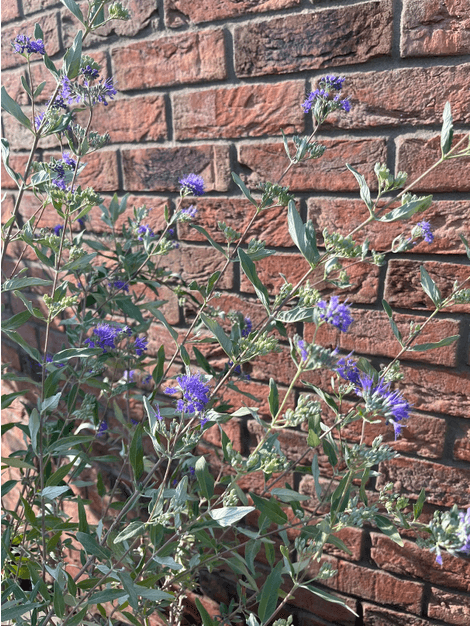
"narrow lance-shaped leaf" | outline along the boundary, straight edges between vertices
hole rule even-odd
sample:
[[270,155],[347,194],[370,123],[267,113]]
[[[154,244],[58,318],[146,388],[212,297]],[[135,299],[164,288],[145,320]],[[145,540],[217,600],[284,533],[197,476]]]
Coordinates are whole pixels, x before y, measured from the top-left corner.
[[278,413],[279,407],[279,394],[278,389],[276,383],[273,378],[270,378],[269,385],[270,392],[269,393],[269,405],[271,414],[274,419]]
[[442,302],[442,297],[440,291],[435,283],[428,273],[424,266],[420,266],[421,282],[421,286],[425,292],[433,302],[436,307],[440,306]]
[[450,150],[453,138],[453,121],[450,102],[446,102],[443,113],[443,122],[441,132],[441,146],[442,156],[445,156]]
[[290,236],[301,253],[304,257],[311,265],[315,265],[318,261],[319,255],[316,245],[315,236],[315,232],[311,224],[305,225],[304,224],[295,206],[295,203],[291,200],[288,205],[288,228]]
[[382,302],[383,307],[389,319],[389,320],[392,330],[400,345],[404,345],[403,344],[402,336],[394,320],[393,319],[393,313],[391,308],[384,298]]
[[415,351],[426,351],[446,346],[451,344],[459,339],[460,335],[454,335],[456,336],[451,336],[443,339],[438,342],[433,342],[421,344],[416,345],[411,347],[410,350]]
[[256,207],[257,207],[257,203],[255,199],[251,196],[251,194],[243,182],[238,175],[234,172],[232,172],[232,177],[234,181],[248,200]]
[[238,253],[241,265],[243,271],[254,287],[257,294],[260,300],[269,313],[269,295],[267,290],[259,278],[256,271],[255,265],[253,262],[245,252],[245,251],[239,248]]
[[223,349],[229,357],[233,357],[233,345],[231,341],[217,321],[201,313],[201,318],[206,327],[211,331],[216,338]]
[[195,464],[196,477],[202,494],[209,502],[214,494],[214,479],[210,473],[207,463],[204,457],[200,457]]
[[372,215],[373,203],[372,205],[370,190],[364,177],[364,176],[359,173],[350,165],[346,163],[348,170],[352,172],[356,179],[359,184],[360,190],[360,195],[362,200],[363,200]]
[[130,460],[131,465],[134,472],[135,479],[138,480],[144,471],[144,454],[142,438],[143,428],[143,424],[141,423],[137,425],[134,433],[129,450]]
[[382,217],[377,217],[376,219],[381,222],[394,222],[394,221],[407,219],[418,212],[423,211],[431,205],[432,199],[432,194],[415,199],[410,200],[399,207],[396,208],[387,213]]
[[4,86],[2,86],[1,91],[1,107],[7,112],[17,119],[19,123],[29,129],[31,129],[31,123],[29,119],[23,112],[20,106],[9,95],[6,90]]

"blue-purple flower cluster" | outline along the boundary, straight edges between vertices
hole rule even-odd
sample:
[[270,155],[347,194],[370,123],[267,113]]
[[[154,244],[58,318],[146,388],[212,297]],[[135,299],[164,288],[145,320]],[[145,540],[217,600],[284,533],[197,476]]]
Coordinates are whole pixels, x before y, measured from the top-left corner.
[[30,38],[23,34],[21,34],[16,36],[14,40],[12,41],[12,45],[16,53],[21,54],[29,54],[37,53],[45,56],[45,49],[44,44],[42,39],[35,40]]
[[117,280],[112,282],[108,283],[108,287],[113,288],[117,290],[122,290],[127,293],[129,292],[129,287],[127,282],[125,281]]
[[[209,401],[210,387],[199,374],[191,374],[189,375],[183,375],[176,378],[179,388],[168,387],[165,391],[170,394],[176,394],[178,390],[182,392],[182,398],[177,401],[177,409],[183,413],[202,413]],[[204,424],[207,420],[203,418],[200,424]]]
[[470,556],[470,506],[466,512],[459,512],[459,517],[460,525],[459,529],[457,533],[459,538],[462,542],[462,544],[458,551]]
[[299,339],[297,343],[297,347],[300,353],[302,362],[303,361],[307,361],[308,357],[308,355],[307,344],[305,340],[301,339]]
[[190,206],[181,210],[180,220],[183,221],[189,221],[192,219],[194,219],[197,214],[197,210],[196,206],[192,205],[190,205]]
[[343,303],[339,303],[339,296],[332,296],[329,303],[323,300],[318,302],[317,306],[320,311],[319,318],[334,326],[343,332],[347,332],[349,327],[353,321],[351,314],[350,307]]
[[241,330],[241,336],[244,337],[248,337],[250,333],[252,330],[252,322],[250,318],[248,317],[244,317],[244,326]]
[[141,236],[138,236],[138,240],[142,241],[144,237],[154,237],[155,235],[152,229],[147,225],[142,225],[138,227],[137,233]]
[[416,228],[414,234],[420,236],[428,243],[432,243],[434,239],[434,236],[432,232],[430,222],[423,221],[418,223]]
[[358,397],[362,397],[365,403],[365,407],[367,412],[382,416],[386,418],[386,423],[391,422],[394,428],[396,438],[400,435],[402,427],[402,422],[410,417],[411,406],[404,398],[400,391],[396,390],[391,390],[391,383],[380,377],[376,383],[371,376],[360,371],[353,359],[349,355],[348,357],[339,359],[336,366],[336,371],[343,379],[347,380],[353,384],[355,393]]
[[310,93],[302,105],[305,113],[307,113],[319,103],[324,111],[322,111],[323,118],[332,111],[341,109],[346,112],[350,112],[351,106],[350,102],[347,98],[343,99],[337,94],[331,98],[330,91],[341,91],[345,78],[332,75],[323,76],[319,81],[319,87]]
[[[91,86],[87,79],[83,79],[83,85],[72,81],[67,77],[63,76],[61,84],[62,86],[60,96],[67,105],[78,104],[86,104],[94,107],[98,102],[108,106],[108,99],[113,99],[117,92],[113,84],[113,78],[109,77],[105,81],[101,80],[96,84]],[[87,76],[85,71],[82,76]],[[89,76],[93,79],[95,77]],[[92,72],[95,70],[89,70]]]
[[136,337],[134,341],[134,346],[135,352],[137,356],[142,356],[143,352],[147,350],[148,342],[145,338],[142,338]]
[[193,173],[192,173],[182,178],[178,181],[181,187],[181,192],[183,195],[188,194],[192,194],[195,196],[200,196],[204,194],[204,181],[202,177]]
[[52,171],[55,172],[55,177],[52,181],[52,184],[65,192],[66,188],[65,176],[66,170],[66,165],[68,170],[76,167],[76,160],[67,152],[62,153],[62,159],[55,162],[51,168]]

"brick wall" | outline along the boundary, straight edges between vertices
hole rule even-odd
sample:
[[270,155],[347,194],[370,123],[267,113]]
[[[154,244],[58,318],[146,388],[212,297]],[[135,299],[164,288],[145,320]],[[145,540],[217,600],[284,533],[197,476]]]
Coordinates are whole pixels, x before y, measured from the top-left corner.
[[[335,117],[319,134],[327,149],[323,159],[295,168],[284,181],[295,194],[298,210],[318,227],[348,231],[366,217],[354,177],[345,170],[346,161],[362,172],[373,186],[372,169],[378,159],[416,178],[438,157],[440,122],[445,101],[450,101],[457,131],[468,130],[470,122],[470,0],[193,0],[129,0],[134,19],[109,28],[110,38],[90,37],[88,51],[113,74],[120,93],[108,107],[96,110],[94,130],[111,133],[111,144],[89,160],[82,178],[109,199],[114,192],[131,194],[129,204],[153,206],[149,224],[156,229],[162,221],[164,203],[175,206],[179,176],[193,171],[203,176],[209,193],[198,201],[198,220],[217,241],[221,238],[216,226],[220,219],[240,231],[250,216],[250,206],[231,180],[230,171],[237,171],[249,185],[278,178],[286,164],[279,129],[288,134],[312,132],[312,118],[304,115],[299,104],[326,71],[344,75],[353,106],[350,114]],[[414,404],[412,417],[395,447],[403,456],[382,465],[378,486],[390,480],[413,500],[424,486],[428,494],[428,516],[437,507],[470,505],[470,323],[468,307],[453,306],[431,323],[423,341],[432,341],[460,332],[460,340],[440,351],[416,353],[403,360],[407,399]],[[403,549],[371,529],[345,531],[343,538],[353,556],[332,551],[328,557],[339,573],[326,584],[356,608],[361,619],[300,593],[292,610],[299,626],[346,624],[418,626],[467,623],[470,619],[470,561],[445,555],[442,568],[409,537]],[[356,321],[349,333],[341,335],[325,329],[320,341],[371,357],[376,365],[393,359],[396,347],[380,303],[384,296],[396,311],[398,326],[423,320],[433,307],[419,286],[419,266],[423,264],[446,295],[455,280],[468,276],[469,264],[457,233],[470,234],[470,162],[452,161],[421,181],[416,191],[436,194],[427,216],[437,235],[432,245],[422,243],[407,254],[394,255],[382,269],[358,265],[351,275],[352,286],[346,290]],[[2,3],[3,83],[18,102],[27,104],[19,85],[25,70],[21,57],[11,54],[7,44],[19,31],[31,35],[36,21],[43,27],[48,55],[59,58],[75,33],[75,25],[61,4],[52,0],[11,0]],[[294,281],[305,268],[287,234],[285,210],[277,210],[262,217],[253,233],[280,251],[259,264],[259,274],[273,292],[282,284],[279,272]],[[181,224],[177,235],[182,245],[169,256],[169,264],[185,278],[208,278],[220,262],[195,231]],[[235,265],[225,277],[219,303],[225,310],[238,309],[256,320],[261,314],[250,286]],[[266,399],[265,384],[273,375],[281,386],[288,384],[292,369],[287,358],[274,354],[252,364],[252,382],[241,387]],[[10,118],[4,120],[3,132],[17,152],[12,159],[20,171],[26,160],[28,138]],[[371,228],[371,247],[385,251],[401,227]],[[254,424],[239,421],[231,428],[246,452],[256,439]],[[285,433],[283,444],[295,454],[306,445],[302,430]],[[165,311],[169,320],[187,322],[191,309],[178,310],[176,299],[170,299]],[[154,353],[167,338],[161,327],[151,329],[149,350]],[[27,367],[7,343],[3,355],[18,369]],[[3,178],[6,207],[11,207],[14,186],[8,177]],[[42,328],[28,328],[27,341],[40,347]],[[293,476],[304,493],[314,493],[310,479]],[[33,63],[34,79],[51,81],[39,63]],[[34,198],[25,196],[24,218],[35,211]],[[54,145],[46,139],[39,156],[53,155]],[[92,214],[91,228],[101,229],[98,210]],[[55,327],[52,340],[60,347],[61,331]],[[54,227],[56,220],[46,214],[42,225]],[[211,352],[212,362],[222,364],[223,354]],[[353,442],[360,437],[353,424],[348,435]],[[25,259],[33,274],[38,272],[33,259]],[[377,433],[376,425],[365,434],[370,441]],[[244,399],[234,393],[229,399],[240,404]],[[306,324],[305,338],[312,336]]]

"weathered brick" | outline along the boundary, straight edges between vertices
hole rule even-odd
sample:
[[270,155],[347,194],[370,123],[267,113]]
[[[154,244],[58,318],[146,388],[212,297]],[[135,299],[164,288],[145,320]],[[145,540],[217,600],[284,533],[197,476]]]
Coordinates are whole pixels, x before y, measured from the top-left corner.
[[[404,171],[408,173],[408,180],[412,182],[425,172],[441,158],[440,135],[429,139],[417,137],[401,136],[396,139],[397,153],[397,171]],[[470,191],[470,157],[447,160],[438,166],[415,185],[413,187],[413,193],[420,192],[443,192]],[[453,141],[454,146],[465,136],[457,133]],[[463,150],[466,146],[468,140],[459,146]]]
[[[208,250],[206,248],[190,246],[183,244],[179,248],[173,250],[161,260],[160,267],[168,267],[173,272],[178,274],[186,281],[190,282],[194,280],[206,285],[209,277],[217,270],[221,269],[223,258],[219,255],[208,254]],[[221,289],[231,289],[233,286],[233,268],[229,265],[219,284]]]
[[[356,618],[354,614],[346,608],[338,604],[329,602],[305,589],[300,588],[296,591],[294,599],[290,602],[297,608],[312,612],[315,615],[311,617],[304,614],[303,619],[300,623],[301,626],[325,626],[325,619],[329,625],[331,622],[345,626],[354,626],[356,623]],[[333,594],[347,604],[353,611],[357,612],[357,601],[341,594]]]
[[7,68],[19,65],[26,65],[26,61],[21,55],[17,54],[9,44],[18,34],[23,33],[31,37],[33,36],[35,23],[39,23],[44,33],[44,43],[47,54],[51,57],[58,52],[60,48],[57,23],[57,17],[55,13],[51,13],[44,16],[36,16],[31,19],[22,21],[20,28],[17,23],[2,30],[2,41],[9,43],[2,48],[2,68]]
[[[27,105],[29,101],[28,97],[21,83],[21,76],[26,77],[25,67],[21,67],[10,71],[2,71],[2,85],[10,96],[14,100],[21,106]],[[8,125],[8,120],[13,118],[2,112],[2,117],[3,115],[5,125]],[[5,3],[1,4],[3,8]]]
[[[28,159],[28,155],[22,154],[11,154],[10,157],[9,164],[12,169],[16,172],[24,175]],[[18,188],[15,182],[6,171],[2,161],[1,166],[1,174],[2,188],[7,189],[16,189]],[[36,158],[37,161],[37,155]]]
[[[384,139],[364,139],[359,140],[339,139],[320,140],[322,144],[328,149],[320,159],[305,161],[292,169],[283,179],[281,184],[289,186],[291,191],[357,191],[357,183],[353,175],[348,172],[345,163],[349,163],[356,169],[363,173],[368,183],[373,188],[377,188],[372,163],[386,161],[386,145]],[[263,144],[242,144],[239,148],[239,163],[253,171],[245,178],[248,185],[256,187],[258,183],[268,181],[276,183],[288,164],[283,143],[265,143]]]
[[[424,587],[423,584],[406,580],[401,580],[387,573],[360,566],[350,562],[328,557],[328,560],[338,572],[335,577],[322,581],[322,583],[336,590],[365,599],[401,608],[416,614],[420,613]],[[316,563],[308,569],[314,573],[320,564]]]
[[470,47],[470,0],[441,0],[437,2],[433,0],[422,0],[418,2],[411,0],[404,0],[401,29],[401,57],[432,56],[467,54]]
[[470,621],[470,603],[467,595],[456,594],[443,590],[432,587],[428,608],[428,615],[432,618],[440,619],[447,624],[451,624],[457,626],[461,626]]
[[351,111],[347,114],[337,113],[330,116],[327,121],[341,128],[358,128],[382,126],[399,126],[403,125],[441,124],[445,102],[449,101],[451,105],[454,121],[464,123],[470,121],[470,105],[461,86],[470,80],[470,63],[454,66],[437,66],[427,68],[425,73],[421,68],[408,68],[390,69],[380,72],[364,72],[348,74],[343,90],[351,100]]
[[[242,421],[237,418],[233,418],[226,424],[224,424],[222,428],[229,438],[235,450],[242,452],[244,447],[243,444],[243,440]],[[215,425],[204,432],[203,439],[207,442],[218,447],[222,447],[222,436],[218,425]]]
[[[83,158],[83,162],[86,166],[77,179],[79,184],[84,188],[91,185],[96,192],[117,191],[119,187],[117,156],[116,152],[112,150],[99,150],[101,151],[90,154]],[[54,153],[44,155],[44,160],[48,160],[51,155],[56,158],[60,158],[60,154]]]
[[470,418],[470,375],[466,372],[454,372],[441,369],[433,370],[423,366],[419,368],[402,366],[402,370],[406,384],[404,391],[409,402],[413,404],[415,409],[438,412],[466,418]]
[[18,5],[17,0],[12,0],[8,2],[3,2],[1,5],[1,20],[3,24],[19,17],[20,17],[20,13]]
[[[458,233],[465,235],[470,218],[470,202],[465,200],[459,201],[452,201],[436,200],[426,212],[424,219],[430,222],[435,238],[433,243],[429,244],[423,240],[408,252],[409,254],[418,253],[465,254],[465,249]],[[345,236],[365,221],[369,216],[369,212],[364,203],[360,200],[343,199],[339,198],[316,197],[308,199],[308,217],[312,222],[318,234],[318,243],[322,242],[321,233],[325,227],[330,232],[338,232]],[[361,243],[367,237],[370,241],[370,248],[379,251],[389,251],[394,238],[400,234],[407,231],[411,232],[412,226],[423,220],[423,214],[419,213],[411,218],[406,226],[402,221],[388,223],[372,222],[354,236],[355,241]]]
[[30,14],[39,11],[47,10],[49,8],[58,4],[57,0],[29,0],[25,3],[24,10],[25,14]]
[[237,27],[234,33],[235,69],[237,76],[243,77],[286,73],[365,62],[376,57],[390,54],[392,38],[392,4],[387,0],[374,0],[363,4],[287,16],[267,21],[246,23]]
[[393,482],[396,489],[411,498],[417,498],[422,488],[426,489],[427,501],[438,506],[451,506],[455,504],[462,506],[468,505],[470,493],[470,470],[466,469],[446,466],[422,460],[401,457],[384,462],[379,465],[380,476],[378,480],[378,487],[382,487],[389,482]]
[[[222,221],[242,234],[256,210],[245,198],[197,198],[197,224],[205,228],[214,240],[222,244],[226,241],[222,232],[218,227],[218,222]],[[265,241],[267,246],[284,247],[292,246],[292,241],[287,228],[287,209],[283,207],[278,207],[260,213],[250,229],[249,234],[249,240],[253,237]],[[205,237],[188,224],[182,223],[178,226],[179,238],[190,241],[206,241]],[[181,206],[188,207],[192,202],[185,200]]]
[[141,41],[122,47],[117,47],[112,50],[112,57],[115,80],[121,91],[203,81],[222,80],[226,77],[225,54],[224,48],[223,31],[213,31],[187,32],[183,34],[151,40]]
[[166,25],[172,28],[177,28],[190,22],[195,23],[199,23],[236,17],[255,13],[259,13],[287,8],[299,5],[301,0],[213,0],[209,5],[203,0],[164,0]]
[[[163,96],[138,96],[128,99],[121,99],[110,102],[107,107],[94,107],[92,129],[101,134],[108,132],[112,143],[127,142],[159,141],[167,137],[167,128],[165,110],[165,101]],[[77,116],[77,121],[84,126],[86,122],[88,111]]]
[[[300,254],[279,253],[268,257],[256,263],[257,274],[271,295],[279,293],[280,288],[284,284],[284,280],[280,273],[281,271],[288,281],[295,285],[304,275],[310,267]],[[348,273],[352,287],[344,288],[343,293],[349,297],[352,302],[370,302],[375,300],[378,287],[378,268],[365,263],[352,266]],[[315,285],[323,294],[331,293],[331,287],[323,282],[323,271],[315,270],[310,276],[309,281],[311,285]],[[241,279],[241,290],[253,293],[254,288],[243,273]]]
[[[347,333],[341,332],[331,325],[325,325],[318,331],[316,339],[322,345],[330,347],[339,347],[347,351],[353,350],[358,353],[379,356],[386,356],[394,358],[401,348],[393,334],[387,315],[382,311],[353,309],[352,314],[354,321]],[[443,348],[422,352],[406,352],[399,360],[415,360],[435,363],[440,365],[453,366],[457,365],[457,356],[458,340],[452,344]],[[439,341],[445,337],[459,334],[460,323],[450,319],[434,319],[427,325],[414,344],[420,344]],[[395,313],[394,319],[403,337],[408,337],[411,322],[421,324],[425,322],[427,318]],[[304,328],[304,336],[308,341],[312,341],[315,326],[307,323]]]
[[463,426],[459,429],[459,433],[455,440],[453,450],[453,454],[454,458],[461,461],[465,461],[470,462],[470,426],[463,427]]
[[[440,290],[444,298],[450,296],[455,281],[462,283],[470,274],[470,266],[436,261],[424,261],[424,262],[401,259],[389,261],[387,272],[384,297],[390,305],[410,309],[423,309],[434,310],[434,306],[431,300],[422,289],[420,279],[420,267],[422,264]],[[468,313],[470,309],[468,305],[453,305],[445,308],[447,312],[459,312]]]
[[470,562],[466,559],[452,556],[443,550],[442,554],[443,564],[439,565],[436,561],[435,554],[426,549],[421,549],[413,542],[405,541],[403,547],[399,546],[383,534],[371,533],[372,546],[371,551],[371,557],[378,567],[397,574],[407,576],[412,576],[441,586],[453,588],[464,591],[470,591]]
[[264,135],[280,135],[281,128],[286,133],[303,132],[305,123],[303,111],[298,105],[305,93],[304,81],[288,81],[283,83],[260,85],[243,85],[230,88],[221,88],[185,93],[176,93],[173,97],[173,116],[175,128],[175,139],[180,140],[185,139],[222,137],[229,138],[249,137]]
[[[150,24],[152,17],[157,17],[157,3],[153,0],[128,0],[125,6],[131,11],[131,19],[127,21],[115,20],[109,22],[95,33],[89,34],[84,44],[85,48],[90,47],[103,42],[103,38],[114,33],[121,36],[132,37],[136,35]],[[62,33],[64,44],[67,48],[71,46],[77,31],[77,19],[68,11],[62,11]]]
[[193,172],[203,177],[207,191],[227,191],[230,184],[230,167],[228,146],[194,145],[171,148],[142,148],[122,151],[122,156],[124,179],[124,189],[131,191],[179,191],[178,178]]
[[363,626],[430,626],[431,622],[427,619],[423,619],[418,617],[403,613],[398,613],[385,608],[367,603],[363,603]]
[[[6,113],[4,126],[5,130],[4,135],[10,144],[10,148],[12,151],[21,150],[29,151],[33,143],[33,135],[31,131],[21,124],[14,118]],[[41,138],[39,142],[39,147],[45,149],[59,149],[60,143],[55,135],[49,135]],[[28,106],[29,107],[23,107],[23,111],[30,120],[32,119],[32,108]]]

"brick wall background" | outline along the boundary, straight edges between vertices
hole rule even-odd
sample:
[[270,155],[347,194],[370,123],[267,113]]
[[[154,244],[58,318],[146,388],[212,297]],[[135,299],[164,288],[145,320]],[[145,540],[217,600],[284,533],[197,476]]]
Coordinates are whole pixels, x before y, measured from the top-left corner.
[[[94,130],[111,133],[111,144],[90,158],[81,179],[109,198],[114,192],[131,194],[128,207],[144,203],[152,208],[149,223],[156,230],[162,222],[164,204],[175,207],[179,177],[192,171],[203,176],[209,193],[197,201],[199,222],[217,241],[219,219],[241,231],[250,217],[250,207],[231,180],[230,171],[237,171],[249,185],[277,178],[285,167],[280,128],[287,134],[312,132],[312,120],[299,106],[322,74],[332,72],[346,76],[345,93],[352,97],[352,113],[334,118],[318,135],[327,148],[324,158],[295,168],[284,181],[295,194],[299,211],[318,226],[345,232],[361,222],[367,212],[358,197],[356,181],[344,166],[349,161],[374,186],[372,172],[375,161],[385,161],[392,171],[407,170],[411,181],[439,156],[439,132],[444,104],[449,99],[457,131],[468,131],[470,122],[470,0],[143,0],[129,0],[134,20],[109,27],[110,38],[89,37],[87,51],[113,75],[119,92],[113,104],[96,110]],[[413,416],[395,447],[403,456],[382,465],[378,486],[390,480],[413,500],[424,486],[428,494],[427,516],[437,507],[470,505],[470,321],[468,308],[454,305],[430,324],[423,341],[433,341],[460,332],[460,341],[438,351],[413,354],[402,360],[408,400],[414,404]],[[359,618],[300,593],[292,607],[298,626],[334,624],[380,626],[462,625],[470,621],[470,561],[445,555],[442,568],[409,537],[403,549],[371,529],[345,531],[342,538],[352,551],[352,557],[332,550],[329,557],[339,574],[326,583],[358,611]],[[437,234],[433,245],[422,243],[407,254],[394,255],[382,269],[358,265],[351,274],[353,286],[346,290],[356,321],[347,335],[322,328],[321,342],[373,358],[375,365],[392,359],[397,349],[380,303],[384,296],[397,312],[397,323],[406,330],[410,320],[420,322],[433,307],[419,286],[419,267],[422,263],[446,295],[455,280],[468,276],[470,266],[457,232],[470,236],[470,162],[452,161],[421,181],[415,191],[436,194],[427,216]],[[69,13],[55,0],[11,0],[2,3],[3,83],[19,104],[28,105],[19,78],[26,73],[22,59],[9,50],[9,42],[19,31],[31,35],[36,21],[44,29],[46,49],[53,59],[64,53],[76,30]],[[258,265],[263,280],[274,293],[282,283],[280,271],[293,282],[305,269],[288,236],[285,210],[277,209],[261,218],[253,233],[279,252]],[[177,233],[181,248],[172,252],[167,263],[186,278],[206,279],[220,263],[196,231],[182,225]],[[226,310],[238,309],[255,320],[262,314],[251,288],[235,264],[226,276],[219,305]],[[288,357],[273,355],[252,364],[252,382],[239,384],[253,394],[266,399],[266,383],[272,375],[281,386],[289,383],[292,369]],[[3,123],[3,133],[17,152],[12,161],[20,172],[25,163],[29,139],[10,116]],[[230,426],[245,453],[256,441],[256,426],[240,420]],[[176,298],[165,292],[168,321],[186,326],[192,310],[178,307]],[[371,229],[371,247],[386,251],[400,226]],[[281,443],[295,456],[305,448],[305,433],[300,430],[285,432]],[[149,334],[151,354],[169,340],[162,328],[155,326]],[[39,61],[31,66],[36,81],[49,81],[41,97],[46,101],[53,86]],[[26,366],[15,347],[4,344],[4,359],[20,370]],[[6,209],[13,205],[14,185],[6,174],[2,182]],[[44,340],[42,327],[26,329],[26,340],[40,348]],[[314,493],[309,477],[292,476],[304,493]],[[42,142],[39,158],[53,154],[55,144],[48,138]],[[36,210],[34,198],[26,196],[22,215],[26,218]],[[102,229],[97,208],[87,228]],[[53,227],[58,218],[46,212],[41,225]],[[222,365],[223,354],[210,352],[212,363]],[[62,345],[59,326],[53,334],[56,347]],[[25,259],[33,275],[38,272],[34,259]],[[353,442],[361,436],[353,426],[348,435]],[[17,312],[15,302],[6,300],[7,311]],[[379,429],[372,426],[366,437],[371,441]],[[232,393],[230,400],[241,405],[244,398]],[[208,437],[206,454],[217,441]],[[315,382],[328,384],[327,374]],[[312,337],[307,324],[303,335]]]

